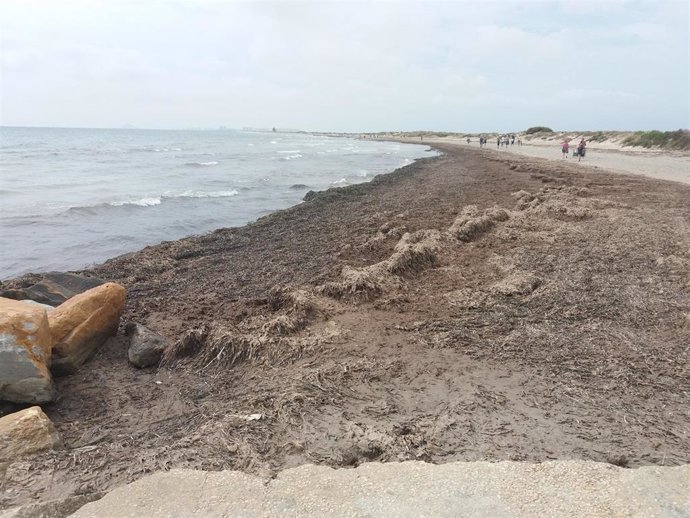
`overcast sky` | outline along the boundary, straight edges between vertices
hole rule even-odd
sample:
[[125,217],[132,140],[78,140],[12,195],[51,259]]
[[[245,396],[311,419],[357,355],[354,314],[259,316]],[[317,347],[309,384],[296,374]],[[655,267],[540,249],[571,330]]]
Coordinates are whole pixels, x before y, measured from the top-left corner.
[[176,128],[205,127],[273,127],[342,131],[403,130],[512,131],[539,124],[559,129],[674,129],[690,127],[689,3],[685,1],[607,1],[523,2],[519,1],[427,2],[226,2],[205,0],[137,1],[0,0],[0,28],[2,40],[1,119],[2,125]]

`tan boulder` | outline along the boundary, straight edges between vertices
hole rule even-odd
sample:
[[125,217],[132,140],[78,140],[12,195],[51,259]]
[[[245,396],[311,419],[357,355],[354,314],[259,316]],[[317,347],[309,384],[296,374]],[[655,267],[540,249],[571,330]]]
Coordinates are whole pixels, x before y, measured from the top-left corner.
[[48,316],[51,333],[54,341],[52,365],[53,372],[58,375],[72,373],[92,355],[98,347],[110,337],[117,333],[120,318],[124,308],[125,298],[125,289],[116,283],[107,283],[74,296],[50,312]]
[[0,298],[0,399],[23,403],[43,403],[51,401],[54,396],[54,387],[50,371],[51,353],[53,342],[45,309],[10,299]]
[[62,444],[61,437],[50,420],[38,405],[21,411],[10,414],[0,418],[0,460],[13,460],[24,455],[58,447]]

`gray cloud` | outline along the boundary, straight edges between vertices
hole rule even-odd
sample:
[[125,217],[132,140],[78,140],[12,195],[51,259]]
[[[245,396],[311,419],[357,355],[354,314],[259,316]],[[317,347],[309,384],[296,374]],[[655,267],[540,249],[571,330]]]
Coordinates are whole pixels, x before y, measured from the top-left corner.
[[666,129],[689,126],[688,4],[684,2],[394,2],[219,2],[198,0],[119,2],[4,0],[0,5],[2,41],[2,124],[10,125],[119,126],[126,124],[148,127],[274,126],[347,131],[390,129],[511,130],[542,123],[561,128]]

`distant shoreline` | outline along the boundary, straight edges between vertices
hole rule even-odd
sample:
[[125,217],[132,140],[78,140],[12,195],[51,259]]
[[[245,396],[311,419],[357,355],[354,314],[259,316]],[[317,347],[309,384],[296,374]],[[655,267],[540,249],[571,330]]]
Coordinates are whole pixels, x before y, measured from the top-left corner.
[[[544,159],[573,166],[587,166],[610,172],[641,175],[658,180],[663,180],[690,184],[690,152],[684,151],[631,148],[613,145],[606,147],[593,143],[589,144],[586,157],[579,163],[573,158],[563,159],[559,140],[546,140],[542,138],[525,141],[521,147],[517,143],[506,148],[497,148],[495,140],[490,140],[484,151],[493,152],[503,155],[512,154]],[[472,138],[470,144],[458,137],[450,138],[426,138],[422,140],[391,138],[391,140],[406,143],[444,144],[466,148],[478,148],[478,141]]]

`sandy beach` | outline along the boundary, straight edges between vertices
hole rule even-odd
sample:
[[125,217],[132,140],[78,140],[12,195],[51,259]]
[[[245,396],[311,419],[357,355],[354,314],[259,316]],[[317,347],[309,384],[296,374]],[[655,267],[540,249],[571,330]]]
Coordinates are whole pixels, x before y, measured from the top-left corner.
[[[139,371],[127,363],[126,337],[113,338],[78,374],[57,379],[60,400],[43,408],[64,438],[66,447],[6,465],[0,507],[107,490],[155,471],[173,468],[236,469],[263,476],[304,463],[349,467],[372,461],[423,460],[436,463],[464,460],[514,460],[587,459],[627,466],[684,464],[690,459],[690,417],[687,412],[690,327],[690,185],[604,170],[595,151],[581,164],[439,142],[440,157],[424,159],[368,183],[309,194],[305,202],[247,225],[158,245],[114,259],[85,272],[126,286],[128,295],[124,322],[137,321],[164,335],[170,344],[164,365]],[[524,151],[547,153],[546,149],[523,146]]]
[[629,2],[495,0],[491,2],[319,1],[40,2],[1,0],[0,117],[0,518],[47,516],[53,518],[337,517],[602,518],[690,517],[690,148],[689,3],[672,0]]
[[[585,159],[577,165],[586,165],[592,168],[631,174],[638,174],[657,179],[674,181],[690,184],[690,153],[686,151],[667,151],[651,149],[623,147],[620,143],[599,142],[589,142]],[[524,139],[522,146],[516,144],[506,147],[497,148],[495,139],[490,139],[486,149],[526,156],[566,162],[577,162],[577,157],[562,158],[560,140],[547,140],[542,138],[530,140]],[[445,138],[425,138],[424,142],[473,147],[479,147],[477,138],[473,138],[471,143],[467,144],[465,139],[454,137]],[[574,134],[571,144],[574,148],[579,140],[579,135]],[[419,142],[419,139],[403,139],[407,142]]]

